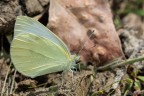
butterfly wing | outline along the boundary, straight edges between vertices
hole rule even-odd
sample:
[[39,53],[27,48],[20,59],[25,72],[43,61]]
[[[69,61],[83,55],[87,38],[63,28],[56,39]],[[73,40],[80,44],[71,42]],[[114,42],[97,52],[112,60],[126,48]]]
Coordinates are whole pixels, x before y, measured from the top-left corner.
[[69,55],[71,55],[67,47],[63,41],[53,33],[47,28],[43,25],[37,21],[29,17],[25,16],[18,16],[16,20],[14,34],[15,37],[22,33],[30,33],[35,34],[39,36],[44,37],[57,44],[63,48]]
[[70,56],[62,47],[50,40],[44,37],[39,36],[35,34],[29,33],[22,33],[15,37],[14,38],[11,45],[11,58],[14,65],[18,71],[24,75],[32,77],[32,78],[38,76],[54,72],[62,71],[68,68],[69,65],[71,60]]

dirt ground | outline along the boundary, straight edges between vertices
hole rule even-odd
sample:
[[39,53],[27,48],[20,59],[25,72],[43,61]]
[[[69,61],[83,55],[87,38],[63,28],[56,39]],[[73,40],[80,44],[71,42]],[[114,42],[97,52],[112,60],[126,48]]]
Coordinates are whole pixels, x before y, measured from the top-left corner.
[[[135,70],[140,70],[137,74],[144,75],[144,63],[143,61],[132,64],[111,69],[104,71],[96,71],[97,68],[91,63],[84,64],[84,68],[78,69],[73,72],[59,72],[33,78],[34,79],[21,75],[20,73],[16,72],[14,67],[10,59],[10,42],[11,42],[14,30],[14,25],[16,17],[20,15],[25,15],[36,18],[39,18],[39,21],[47,26],[48,20],[44,18],[49,18],[48,14],[46,10],[49,10],[49,0],[35,0],[35,2],[32,0],[1,0],[0,3],[0,60],[0,88],[1,96],[58,96],[124,96],[125,89],[128,85],[127,80],[128,78],[135,79],[131,73],[135,72]],[[123,26],[116,29],[116,31],[119,36],[124,54],[126,58],[133,58],[144,55],[144,18],[132,13],[131,13],[124,16],[121,21]],[[141,84],[141,89],[137,90],[132,87],[130,88],[127,96],[143,96],[138,94],[144,94],[143,89],[144,91],[144,81]],[[111,6],[113,6],[110,1]],[[101,64],[104,65],[106,64]]]

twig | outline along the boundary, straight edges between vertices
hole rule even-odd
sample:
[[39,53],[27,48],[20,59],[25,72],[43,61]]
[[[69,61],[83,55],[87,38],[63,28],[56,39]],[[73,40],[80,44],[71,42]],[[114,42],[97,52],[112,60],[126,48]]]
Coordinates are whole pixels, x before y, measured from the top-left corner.
[[108,69],[112,69],[116,67],[123,66],[127,64],[130,64],[135,62],[142,61],[144,60],[144,56],[140,56],[140,57],[128,59],[124,61],[122,61],[119,63],[111,63],[101,67],[99,67],[95,70],[99,71],[102,70],[103,71]]

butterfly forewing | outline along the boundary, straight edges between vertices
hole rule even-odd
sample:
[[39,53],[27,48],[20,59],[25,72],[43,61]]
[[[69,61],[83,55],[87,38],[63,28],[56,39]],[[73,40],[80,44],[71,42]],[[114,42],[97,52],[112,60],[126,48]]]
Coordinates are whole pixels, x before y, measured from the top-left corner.
[[15,37],[23,33],[29,33],[36,34],[36,35],[44,37],[53,42],[59,45],[60,46],[70,55],[70,53],[67,47],[64,42],[53,33],[47,28],[43,25],[41,24],[37,21],[31,18],[24,16],[18,16],[16,20],[14,33],[14,37]]

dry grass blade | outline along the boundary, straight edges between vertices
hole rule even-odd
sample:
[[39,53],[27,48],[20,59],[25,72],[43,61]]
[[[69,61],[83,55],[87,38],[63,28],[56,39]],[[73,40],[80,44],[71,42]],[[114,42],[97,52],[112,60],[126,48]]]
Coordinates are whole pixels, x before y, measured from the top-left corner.
[[10,69],[10,68],[12,64],[12,62],[10,62],[10,64],[6,74],[3,87],[1,92],[1,96],[4,96],[4,92],[6,92],[6,80],[7,80]]
[[13,92],[14,83],[15,81],[16,71],[15,69],[12,82],[10,92],[10,96]]
[[136,63],[134,62],[143,61],[144,60],[144,56],[139,56],[141,57],[126,59],[128,60],[122,60],[121,62],[114,64],[116,63],[111,63],[101,67],[98,67],[97,71],[98,70],[103,70],[103,71],[108,69],[112,69],[116,67],[123,66],[127,64]]

